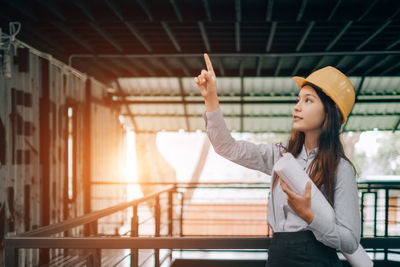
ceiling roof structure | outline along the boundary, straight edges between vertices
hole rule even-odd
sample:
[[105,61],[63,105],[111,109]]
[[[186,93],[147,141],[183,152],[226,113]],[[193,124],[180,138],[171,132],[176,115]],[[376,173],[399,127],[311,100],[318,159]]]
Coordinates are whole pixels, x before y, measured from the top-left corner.
[[46,52],[80,70],[117,89],[113,104],[119,106],[133,129],[138,132],[148,132],[204,129],[203,113],[204,105],[200,94],[192,79],[205,67],[202,56],[205,51],[210,54],[216,73],[221,104],[229,129],[242,132],[289,132],[291,127],[291,114],[298,90],[290,77],[295,75],[306,76],[316,69],[329,65],[337,67],[350,77],[356,91],[356,104],[343,130],[352,131],[377,129],[395,131],[399,129],[400,119],[400,1],[394,0],[231,0],[91,0],[52,1],[48,0],[0,0],[0,26],[5,33],[10,21],[20,21],[22,28],[17,38],[38,49]]

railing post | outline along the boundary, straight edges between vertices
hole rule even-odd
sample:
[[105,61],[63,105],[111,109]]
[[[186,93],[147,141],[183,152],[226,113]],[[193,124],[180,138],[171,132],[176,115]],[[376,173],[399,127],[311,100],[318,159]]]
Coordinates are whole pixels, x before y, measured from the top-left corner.
[[173,232],[173,193],[174,193],[173,191],[169,191],[168,194],[168,236],[172,236]]
[[181,204],[180,217],[180,237],[183,237],[183,220],[184,204],[184,194],[182,191],[181,196],[181,201],[180,206]]
[[[169,191],[168,194],[168,232],[168,236],[172,237],[173,235],[173,196],[175,195],[173,195],[176,191],[176,184],[175,182],[174,189],[174,190]],[[169,258],[171,264],[172,262],[172,253],[173,249],[170,249],[169,254]]]
[[[388,237],[388,232],[389,214],[389,189],[387,188],[385,188],[385,237]],[[387,261],[388,251],[385,247],[384,252],[384,260]]]
[[18,249],[11,245],[9,243],[6,239],[5,241],[5,248],[4,253],[5,263],[5,267],[18,267],[19,263],[18,256]]
[[365,192],[362,191],[361,194],[361,238],[364,234],[364,198]]
[[[155,199],[155,237],[159,237],[160,235],[160,197],[158,194]],[[155,267],[159,267],[160,265],[159,249],[155,249]]]
[[[137,237],[139,236],[138,227],[139,223],[137,213],[137,205],[133,206],[133,215],[131,219],[131,237]],[[140,251],[136,248],[132,248],[131,251],[131,267],[138,267],[138,257],[139,255],[138,251]]]

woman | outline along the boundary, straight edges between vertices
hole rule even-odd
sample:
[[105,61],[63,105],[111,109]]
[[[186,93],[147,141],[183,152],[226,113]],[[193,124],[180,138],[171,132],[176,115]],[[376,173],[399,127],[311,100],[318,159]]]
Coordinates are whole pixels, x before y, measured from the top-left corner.
[[[269,197],[268,222],[273,231],[273,236],[268,253],[267,266],[342,266],[335,249],[351,254],[357,249],[360,239],[361,225],[356,174],[353,164],[345,155],[339,138],[341,125],[345,122],[354,104],[355,96],[353,87],[345,75],[333,67],[325,67],[314,72],[305,79],[298,77],[293,78],[299,87],[298,101],[293,110],[293,124],[290,138],[286,146],[275,144],[254,144],[250,142],[233,140],[226,126],[219,104],[216,85],[216,78],[209,56],[204,54],[207,70],[203,70],[195,80],[205,100],[206,111],[204,115],[206,122],[207,134],[216,152],[226,158],[243,166],[260,171],[272,176],[271,193]],[[291,152],[298,163],[304,168],[332,206],[335,212],[336,219],[334,224],[325,218],[316,216],[311,209],[311,183],[307,184],[305,195],[298,195],[287,186],[273,171],[273,166],[283,152]]]

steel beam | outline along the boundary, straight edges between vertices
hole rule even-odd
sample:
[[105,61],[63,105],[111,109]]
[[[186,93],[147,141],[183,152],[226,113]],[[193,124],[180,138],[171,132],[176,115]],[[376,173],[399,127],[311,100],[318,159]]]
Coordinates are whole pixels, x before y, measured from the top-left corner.
[[108,72],[115,76],[117,78],[121,76],[121,73],[115,70],[116,69],[117,69],[112,62],[108,62],[106,63],[103,61],[100,62],[98,58],[94,60],[93,60],[91,64],[92,65],[96,65],[100,68],[104,70],[106,72]]
[[315,21],[311,21],[308,26],[301,40],[296,48],[296,52],[299,52],[304,44],[310,33],[315,24]]
[[302,57],[300,57],[296,64],[295,68],[293,69],[292,76],[297,75],[297,73],[301,65],[304,58]]
[[364,41],[358,46],[355,49],[355,51],[359,51],[360,50],[366,45],[382,31],[393,21],[390,20],[388,20],[375,31]]
[[203,0],[203,3],[207,19],[210,22],[212,22],[212,18],[209,4],[208,0]]
[[350,21],[347,22],[347,23],[338,34],[326,48],[325,51],[330,51],[332,48],[342,36],[348,29],[352,24],[354,22],[350,20]]
[[400,124],[400,116],[399,118],[395,124],[393,128],[393,132],[392,130],[393,134],[398,128]]
[[[267,113],[269,114],[244,114],[243,117],[246,118],[292,118],[294,114],[271,114]],[[156,117],[177,118],[181,118],[185,116],[184,114],[166,113],[168,114],[156,114],[146,113],[148,114],[144,114],[136,115],[136,117],[151,117],[149,118]],[[367,117],[395,116],[399,116],[400,114],[398,113],[364,113],[360,114],[352,114],[352,117],[362,117],[369,116]],[[204,116],[201,114],[188,114],[187,116],[190,118],[201,118]],[[238,115],[232,114],[224,114],[224,118],[238,118]],[[120,115],[125,116],[130,116],[127,114],[123,113]],[[245,102],[244,104],[249,104]],[[281,104],[276,104],[279,105]]]
[[245,59],[241,60],[239,67],[239,77],[243,78],[244,76],[244,60]]
[[110,44],[117,50],[121,53],[123,52],[123,50],[122,46],[121,46],[106,33],[97,23],[93,22],[89,22],[89,25]]
[[274,76],[277,76],[279,74],[281,67],[282,63],[282,59],[280,56],[278,59],[278,63],[276,68],[275,71]]
[[[139,130],[135,120],[135,116],[132,113],[128,104],[126,104],[125,107],[127,111],[127,113],[130,119],[135,131]],[[126,95],[121,86],[118,79],[116,79],[116,83],[118,92],[123,95]]]
[[274,37],[277,25],[277,22],[276,21],[272,22],[272,23],[268,39],[268,42],[266,48],[266,52],[270,52]]
[[23,14],[25,16],[36,22],[38,21],[37,17],[33,15],[31,10],[27,4],[23,4],[16,0],[6,0],[6,3],[10,6],[15,9],[19,12]]
[[[175,58],[176,62],[169,64],[180,68],[186,77],[191,77],[192,75],[183,59],[179,58]],[[163,59],[164,62],[167,62],[165,61],[167,60]],[[177,77],[179,76],[175,76],[173,77]]]
[[[261,99],[253,99],[255,98],[248,99],[248,97],[243,97],[244,104],[296,104],[296,96],[282,96],[280,97],[258,97]],[[183,104],[182,100],[156,100],[155,101],[153,97],[151,100],[137,100],[121,99],[113,101],[113,103],[118,105],[125,104]],[[360,103],[400,103],[400,97],[391,95],[386,97],[382,96],[359,96],[357,102]],[[240,96],[236,96],[231,99],[225,98],[220,98],[220,103],[225,104],[241,104]],[[204,104],[204,101],[200,96],[198,100],[190,100],[186,99],[184,103],[191,104]]]
[[126,61],[126,59],[122,59],[118,60],[119,59],[112,58],[111,60],[117,65],[121,66],[121,68],[122,68],[135,76],[140,76],[136,69],[130,64],[129,65]]
[[180,52],[182,51],[180,46],[177,40],[171,30],[167,22],[164,21],[160,23],[167,34],[169,38],[178,52]]
[[266,16],[266,20],[267,22],[271,22],[272,21],[273,9],[274,4],[274,0],[268,0],[267,7]]
[[258,57],[257,62],[256,72],[256,76],[260,76],[261,72],[263,59],[262,57]]
[[[358,103],[358,98],[365,80],[365,76],[362,76],[362,77],[358,86],[355,93],[355,104]],[[353,105],[352,109],[349,114],[345,122],[345,123],[342,128],[344,133],[349,120],[352,115],[353,110],[355,105]]]
[[[284,57],[297,57],[320,56],[348,56],[371,55],[400,55],[400,51],[336,51],[332,52],[309,52],[287,53],[213,53],[212,56],[215,57],[230,57],[234,58],[247,57],[247,58],[260,56],[265,57],[271,58]],[[203,57],[203,53],[177,53],[175,54],[74,54],[70,55],[70,61],[72,57],[73,58],[91,58],[95,57],[104,58],[111,57],[120,58],[146,58],[146,59],[167,57],[176,58]]]
[[347,59],[347,56],[342,56],[344,57],[341,57],[337,63],[336,62],[335,66],[338,67]]
[[[295,96],[291,98],[287,97],[279,99],[280,98],[275,98],[259,100],[248,100],[244,99],[243,101],[237,98],[234,100],[219,99],[221,104],[242,104],[240,103],[249,104],[295,104],[296,102]],[[136,100],[120,99],[115,101],[114,99],[113,104],[119,105],[132,104],[134,105],[139,104],[178,104],[180,105],[185,103],[181,100]],[[201,99],[197,100],[190,100],[186,99],[185,102],[187,104],[199,104],[204,105],[204,100]]]
[[207,53],[208,52],[211,52],[211,50],[207,34],[205,28],[204,23],[201,21],[199,21],[198,24],[203,41],[206,48]]
[[396,45],[400,44],[400,36],[398,36],[398,39],[385,48],[385,50],[389,50],[396,46]]
[[147,72],[149,76],[157,77],[155,76],[157,76],[155,72],[150,68],[147,66],[146,62],[144,62],[142,58],[129,58],[132,63],[135,64],[135,65],[137,69],[141,68]]
[[167,67],[163,61],[164,60],[159,58],[155,58],[151,60],[154,62],[159,66],[160,66],[160,67],[166,74],[166,75],[171,77],[174,76],[173,73],[168,66]]
[[190,71],[189,70],[189,69],[183,60],[184,59],[177,59],[177,61],[184,74],[188,77],[192,76]]
[[225,72],[224,67],[222,61],[223,60],[219,57],[217,57],[216,60],[218,67],[221,76],[225,76]]
[[366,61],[370,59],[370,56],[365,56],[362,60],[358,60],[356,64],[349,70],[345,73],[347,73],[347,75],[351,75],[355,70],[364,65]]
[[[76,62],[75,63],[73,66],[70,66],[80,70],[81,71],[90,75],[97,78],[98,80],[102,80],[103,77],[109,74],[108,69],[107,72],[102,68],[98,67],[97,64],[92,64],[84,60],[81,60]],[[115,75],[113,74],[112,74],[113,76]]]
[[307,5],[308,0],[303,0],[300,7],[296,20],[296,21],[300,21],[302,19],[304,12],[305,9]]
[[191,131],[191,129],[189,119],[187,108],[186,100],[185,97],[185,93],[183,88],[182,79],[180,78],[178,79],[179,83],[179,88],[182,100],[183,110],[184,108],[184,114],[186,125],[187,131]]
[[[291,114],[259,114],[255,115],[243,114],[244,119],[245,118],[290,118],[294,116]],[[173,114],[170,113],[166,114],[141,114],[136,116],[139,117],[158,117],[177,118],[181,118],[185,116],[184,114]],[[187,116],[190,118],[200,118],[204,115],[200,114],[188,114]],[[238,116],[239,115],[229,114],[224,114],[224,118],[237,118]],[[122,114],[120,115],[127,116],[128,116],[128,114]]]
[[182,22],[183,20],[182,15],[178,6],[175,0],[169,0],[172,6],[177,17],[179,22]]
[[331,21],[336,12],[338,8],[342,2],[342,0],[337,0],[335,5],[330,14],[331,15],[329,15],[327,20],[330,21]]
[[134,35],[145,48],[149,53],[150,51],[151,53],[152,49],[145,39],[143,37],[136,28],[133,24],[134,23],[130,22],[126,21],[126,20],[120,11],[114,3],[115,2],[113,2],[109,0],[104,0],[109,7],[120,20],[124,25],[128,28],[132,35]]
[[235,0],[235,12],[236,22],[241,22],[242,18],[241,2],[241,0]]
[[77,0],[73,0],[72,3],[76,5],[91,21],[96,21],[96,20],[93,15],[85,5],[82,1]]
[[240,22],[235,22],[235,40],[236,48],[236,52],[240,52],[240,42],[241,44],[240,37]]
[[47,9],[59,19],[64,22],[67,20],[66,18],[61,12],[59,8],[54,5],[55,1],[38,0],[38,1],[41,5]]
[[393,57],[390,55],[386,55],[385,57],[376,64],[375,64],[369,68],[370,69],[366,70],[365,75],[367,75],[376,69],[385,64]]
[[385,75],[394,69],[399,67],[400,65],[400,61],[395,64],[389,67],[382,72],[379,76],[383,76]]
[[61,23],[56,21],[52,21],[54,22],[49,22],[54,26],[58,29],[58,30],[62,32],[66,35],[70,37],[72,39],[77,43],[85,48],[89,51],[93,53],[94,51],[94,49],[85,41],[80,37],[76,35],[76,34],[65,27],[66,26]]
[[91,27],[108,42],[118,51],[121,53],[123,52],[123,48],[104,31],[98,24],[92,13],[89,10],[83,3],[76,0],[72,1],[77,7],[81,9],[81,10],[90,20],[88,23]]
[[148,17],[151,23],[152,21],[153,23],[153,19],[154,20],[150,10],[145,2],[146,1],[141,0],[137,0],[138,3],[144,11]]
[[373,2],[368,4],[366,9],[363,13],[357,20],[360,21],[366,16],[369,14],[369,13],[375,6],[379,1],[380,0],[374,0]]
[[324,59],[324,56],[321,56],[317,63],[316,65],[315,63],[315,65],[311,72],[312,72],[320,68],[321,64]]
[[240,26],[242,18],[241,1],[242,0],[235,0],[235,12],[236,16],[235,27],[235,36],[236,52],[240,52],[241,48],[241,37]]

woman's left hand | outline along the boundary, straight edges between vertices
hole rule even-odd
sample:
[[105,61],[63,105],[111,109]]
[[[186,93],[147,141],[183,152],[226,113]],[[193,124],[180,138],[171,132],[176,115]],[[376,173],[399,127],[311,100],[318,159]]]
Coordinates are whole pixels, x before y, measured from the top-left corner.
[[304,195],[299,195],[293,191],[289,189],[282,179],[279,179],[282,190],[286,193],[287,197],[287,201],[289,206],[304,220],[309,224],[313,221],[314,217],[314,213],[312,212],[311,205],[311,182],[307,182],[306,186],[306,190]]

